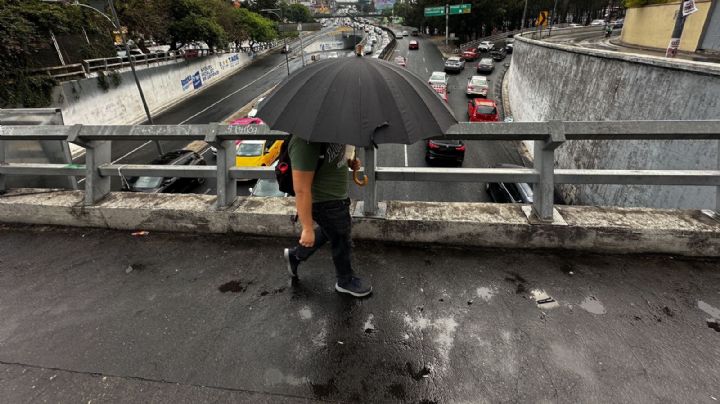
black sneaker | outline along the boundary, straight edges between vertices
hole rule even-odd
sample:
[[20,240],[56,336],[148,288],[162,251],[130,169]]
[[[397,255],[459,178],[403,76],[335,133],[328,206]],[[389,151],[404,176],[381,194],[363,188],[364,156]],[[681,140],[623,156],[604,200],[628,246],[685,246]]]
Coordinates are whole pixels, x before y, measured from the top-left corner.
[[294,251],[291,252],[291,249],[287,248],[284,251],[284,257],[287,263],[287,268],[289,273],[292,278],[297,278],[297,270],[300,262],[295,256]]
[[336,283],[335,287],[336,291],[349,294],[356,297],[363,297],[367,296],[372,293],[372,286],[366,283],[359,278],[353,276],[350,281],[346,282],[342,284]]

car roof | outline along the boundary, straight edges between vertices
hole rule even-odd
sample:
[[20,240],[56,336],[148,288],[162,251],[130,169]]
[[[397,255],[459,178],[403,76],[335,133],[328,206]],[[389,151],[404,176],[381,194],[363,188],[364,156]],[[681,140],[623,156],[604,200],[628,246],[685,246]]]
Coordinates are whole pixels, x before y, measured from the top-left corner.
[[410,43],[417,43],[417,41],[415,40],[411,40]]
[[459,61],[460,59],[460,57],[454,56],[453,57],[449,57],[447,60]]
[[471,77],[470,78],[471,81],[477,81],[475,80],[482,81],[486,81],[489,79],[485,76],[475,75]]
[[479,63],[491,63],[493,62],[491,58],[482,58]]

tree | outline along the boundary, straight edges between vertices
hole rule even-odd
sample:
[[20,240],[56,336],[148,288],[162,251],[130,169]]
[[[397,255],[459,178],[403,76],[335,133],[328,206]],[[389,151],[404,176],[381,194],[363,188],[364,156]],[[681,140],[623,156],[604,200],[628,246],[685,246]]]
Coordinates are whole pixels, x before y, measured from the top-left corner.
[[314,20],[309,9],[305,6],[297,3],[289,5],[283,2],[284,3],[280,3],[280,7],[283,13],[283,17],[288,21],[293,22],[310,22],[314,21]]
[[170,13],[171,4],[172,0],[128,0],[116,2],[116,6],[121,24],[127,27],[131,37],[136,38],[151,39],[164,43],[170,42],[169,27],[172,20]]
[[168,34],[171,40],[170,45],[172,49],[180,48],[186,44],[197,41],[204,41],[212,52],[215,46],[223,46],[226,39],[224,30],[217,21],[211,2],[207,2],[202,0],[177,0],[170,3],[169,12],[169,16],[172,22],[168,25]]
[[80,46],[62,49],[65,61],[72,64],[84,58],[93,58],[114,55],[114,48],[110,39],[110,24],[94,12],[86,12],[83,8],[60,4],[50,4],[35,0],[0,0],[0,107],[42,107],[50,104],[50,95],[56,81],[47,76],[33,73],[33,69],[60,65],[58,56],[50,40],[51,32],[56,36],[58,40],[78,38]]
[[237,13],[236,20],[239,24],[245,27],[247,34],[247,38],[250,42],[250,46],[260,42],[268,42],[276,38],[277,38],[277,31],[274,22],[260,15],[245,8],[233,9]]

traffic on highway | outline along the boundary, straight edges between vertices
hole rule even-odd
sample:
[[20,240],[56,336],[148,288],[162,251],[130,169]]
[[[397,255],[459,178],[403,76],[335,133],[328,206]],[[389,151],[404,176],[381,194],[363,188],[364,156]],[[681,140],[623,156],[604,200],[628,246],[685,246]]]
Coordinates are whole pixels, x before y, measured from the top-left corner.
[[[505,119],[502,103],[502,80],[512,57],[512,38],[499,43],[484,42],[457,55],[443,55],[433,41],[412,27],[393,25],[383,28],[369,19],[336,18],[322,21],[322,30],[305,39],[305,49],[317,46],[322,50],[305,56],[305,64],[326,58],[357,57],[352,49],[338,49],[323,45],[339,33],[357,34],[356,41],[363,45],[363,56],[377,58],[395,36],[394,48],[386,59],[407,69],[428,83],[449,106],[458,121],[485,122],[501,121]],[[156,124],[196,124],[227,121],[230,116],[234,118],[231,124],[255,124],[263,122],[254,116],[263,97],[287,76],[284,52],[289,54],[289,69],[291,74],[303,68],[299,40],[288,44],[258,57],[244,69],[193,97],[181,102],[153,119]],[[523,166],[522,158],[513,143],[484,141],[423,141],[411,145],[385,144],[378,147],[378,165],[390,167],[493,167],[504,164]],[[514,185],[447,182],[382,182],[377,186],[380,200],[450,201],[455,202],[494,201],[512,201],[512,198],[497,198],[498,192],[488,192],[489,189],[508,189]],[[189,145],[177,142],[162,142],[163,156],[158,156],[156,146],[148,142],[124,142],[113,146],[113,164],[178,164],[187,160],[197,164],[215,165],[214,149],[201,142]],[[140,178],[126,179],[122,176],[112,184],[115,189],[143,192],[187,192],[209,194],[215,193],[215,180],[183,182],[173,178],[155,179]],[[282,141],[269,144],[257,141],[237,141],[237,166],[272,166],[277,158]],[[238,195],[264,195],[263,190],[274,188],[263,180],[238,181]],[[362,188],[352,188],[350,198],[362,199]],[[176,159],[177,155],[190,155],[193,159]],[[140,182],[149,186],[141,188],[129,181]],[[165,186],[178,182],[184,186]],[[243,116],[238,116],[238,111],[246,111]],[[439,134],[429,133],[428,137]]]

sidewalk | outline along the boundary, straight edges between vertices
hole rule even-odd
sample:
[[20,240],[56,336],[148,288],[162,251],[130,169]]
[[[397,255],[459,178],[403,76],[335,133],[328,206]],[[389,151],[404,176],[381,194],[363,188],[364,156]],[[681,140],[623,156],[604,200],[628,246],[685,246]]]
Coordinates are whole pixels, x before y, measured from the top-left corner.
[[1,226],[0,231],[0,388],[5,402],[238,402],[285,403],[327,401],[358,402],[713,402],[720,398],[720,333],[708,327],[706,319],[720,316],[720,274],[717,260],[653,256],[573,254],[566,251],[489,250],[358,243],[355,250],[355,267],[375,285],[375,295],[362,301],[335,294],[329,250],[324,249],[300,268],[301,282],[290,285],[280,250],[292,240],[189,234],[152,233],[136,238],[125,232],[85,229]]

